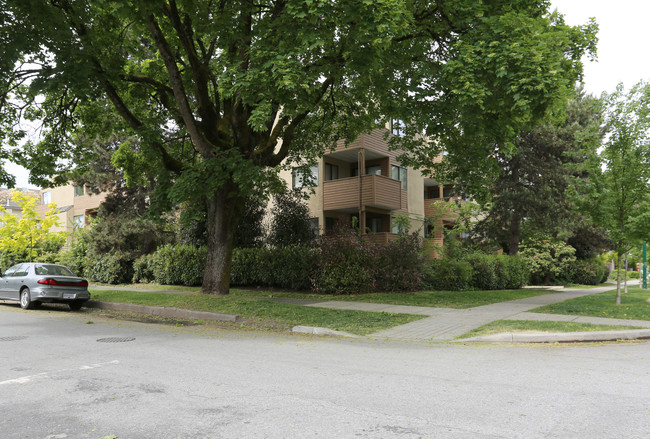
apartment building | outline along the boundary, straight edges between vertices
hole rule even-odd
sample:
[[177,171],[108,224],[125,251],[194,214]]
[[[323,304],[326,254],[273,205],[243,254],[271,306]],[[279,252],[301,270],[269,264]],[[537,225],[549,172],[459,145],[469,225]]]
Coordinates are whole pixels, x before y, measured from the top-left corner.
[[57,207],[57,215],[59,219],[59,227],[52,228],[52,232],[64,231],[71,232],[79,228],[83,228],[89,224],[89,220],[96,215],[99,205],[105,200],[106,193],[94,194],[85,186],[80,186],[68,185],[54,188],[46,188],[41,190],[41,203],[38,207],[39,213],[44,214],[48,209],[48,204],[55,203]]
[[[334,150],[327,153],[311,169],[311,178],[295,172],[284,172],[282,176],[293,188],[310,187],[314,190],[307,203],[315,225],[325,234],[339,223],[351,224],[355,217],[361,231],[369,238],[379,243],[386,243],[397,238],[396,214],[407,215],[410,220],[410,232],[416,232],[442,246],[444,236],[441,228],[453,226],[455,217],[454,213],[437,214],[433,202],[454,199],[452,186],[442,184],[433,178],[425,177],[420,171],[403,166],[398,160],[399,152],[389,149],[384,129],[378,129],[369,134],[363,134],[346,147],[342,140]],[[436,218],[435,224],[429,224],[428,218]],[[389,135],[399,135],[398,131]]]

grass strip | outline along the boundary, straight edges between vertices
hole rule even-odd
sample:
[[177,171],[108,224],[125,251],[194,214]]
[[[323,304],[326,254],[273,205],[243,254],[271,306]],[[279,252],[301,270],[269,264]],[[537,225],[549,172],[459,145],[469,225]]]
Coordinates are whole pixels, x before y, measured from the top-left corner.
[[420,315],[400,314],[318,308],[276,302],[235,295],[222,296],[194,294],[175,294],[110,290],[94,290],[91,295],[93,300],[138,304],[143,305],[171,307],[203,311],[235,314],[247,319],[268,320],[283,324],[288,328],[297,325],[324,327],[336,330],[348,332],[359,335],[366,335],[426,317]]
[[586,296],[569,300],[555,304],[545,306],[532,310],[532,312],[599,317],[638,320],[650,320],[650,304],[648,300],[650,297],[650,290],[643,290],[638,287],[628,287],[628,294],[621,293],[621,305],[615,305],[616,289],[607,292]]
[[646,329],[641,327],[620,325],[604,325],[584,323],[569,322],[547,321],[515,320],[501,320],[492,322],[470,331],[456,338],[461,339],[480,336],[503,333],[546,332],[553,333],[580,332],[607,331],[619,330]]
[[425,291],[394,293],[376,293],[349,295],[311,294],[307,293],[287,292],[249,289],[231,289],[231,295],[242,297],[246,296],[291,298],[327,301],[345,301],[375,303],[397,305],[421,306],[432,307],[462,309],[536,296],[546,294],[553,294],[557,291],[542,289],[492,290],[462,291]]

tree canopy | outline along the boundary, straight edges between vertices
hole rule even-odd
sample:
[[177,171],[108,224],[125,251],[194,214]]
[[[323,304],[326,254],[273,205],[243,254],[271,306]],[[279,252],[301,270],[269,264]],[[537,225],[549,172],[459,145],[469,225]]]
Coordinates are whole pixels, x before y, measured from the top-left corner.
[[[4,50],[0,65],[0,132],[4,145],[0,158],[10,155],[31,170],[33,183],[43,183],[54,174],[64,180],[72,158],[90,155],[87,138],[114,136],[123,140],[111,160],[131,182],[153,181],[172,203],[202,203],[207,207],[208,253],[203,289],[207,293],[228,293],[233,231],[248,195],[280,190],[279,167],[313,161],[338,139],[354,140],[360,133],[381,125],[390,117],[406,122],[405,137],[392,140],[408,153],[403,162],[428,167],[444,145],[452,161],[466,164],[466,173],[488,171],[493,150],[511,147],[516,133],[561,107],[581,72],[581,55],[594,52],[596,24],[568,27],[560,14],[550,13],[548,0],[483,1],[479,0],[400,1],[396,0],[258,0],[215,1],[211,0],[0,0],[0,39]],[[20,117],[43,121],[43,140],[15,149],[23,134],[17,125]]]
[[55,204],[50,204],[42,217],[37,211],[36,207],[38,198],[17,190],[12,192],[11,200],[19,206],[21,211],[19,215],[8,212],[4,206],[0,206],[0,263],[6,266],[0,268],[5,269],[14,263],[29,260],[46,260],[50,256],[45,253],[56,253],[66,240],[67,232],[50,232],[51,227],[59,226],[58,212]]
[[483,201],[487,211],[475,227],[481,239],[495,239],[508,254],[517,254],[520,239],[542,233],[556,237],[580,226],[586,227],[581,221],[570,198],[576,180],[589,178],[588,167],[595,158],[602,141],[601,131],[602,113],[600,101],[577,90],[567,107],[565,119],[559,124],[543,123],[521,133],[516,143],[516,152],[498,152],[496,156],[500,171],[499,175],[486,187],[489,191],[489,198]]
[[584,211],[588,212],[595,223],[605,228],[617,251],[617,267],[619,271],[616,302],[620,305],[620,279],[621,255],[627,252],[633,244],[650,240],[650,183],[650,84],[641,82],[626,92],[623,84],[619,84],[615,92],[602,96],[606,107],[605,118],[605,127],[608,133],[601,155],[601,162],[595,164],[593,171],[594,177],[585,189],[589,201],[582,206]]

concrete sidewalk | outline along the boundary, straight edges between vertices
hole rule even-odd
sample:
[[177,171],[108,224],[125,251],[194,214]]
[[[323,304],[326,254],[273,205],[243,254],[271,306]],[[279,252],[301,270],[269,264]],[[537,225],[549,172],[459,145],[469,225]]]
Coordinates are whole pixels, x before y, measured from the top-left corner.
[[306,306],[327,308],[426,315],[426,318],[395,327],[369,335],[374,338],[444,341],[449,341],[471,330],[497,320],[541,320],[574,321],[588,323],[597,323],[609,325],[618,325],[650,327],[650,321],[643,322],[617,319],[607,319],[572,316],[562,316],[550,314],[538,314],[526,313],[531,309],[583,296],[601,293],[615,288],[614,285],[590,289],[567,289],[559,292],[465,309],[434,308],[414,306],[392,305],[356,302],[348,302],[334,301],[306,304]]
[[[650,321],[603,318],[535,313],[527,312],[538,307],[557,303],[574,298],[597,294],[614,289],[616,285],[609,285],[604,287],[585,289],[565,289],[553,293],[465,309],[440,308],[342,301],[319,301],[306,299],[284,298],[259,298],[261,299],[312,307],[335,309],[424,315],[426,318],[368,335],[368,337],[402,340],[450,341],[471,330],[497,320],[521,320],[560,321],[609,325],[633,326],[649,329],[633,331],[607,331],[553,334],[548,333],[528,334],[505,334],[473,338],[467,341],[506,342],[536,342],[608,340],[622,338],[650,338],[650,332]],[[191,291],[179,290],[155,290],[92,285],[90,289],[103,290],[115,290],[177,294],[191,294]],[[325,328],[298,327],[296,332],[329,333]],[[237,320],[236,316],[216,315],[208,320]],[[120,309],[121,304],[114,303],[105,305],[98,303],[94,307],[110,307]],[[199,317],[187,317],[206,320],[203,314]]]

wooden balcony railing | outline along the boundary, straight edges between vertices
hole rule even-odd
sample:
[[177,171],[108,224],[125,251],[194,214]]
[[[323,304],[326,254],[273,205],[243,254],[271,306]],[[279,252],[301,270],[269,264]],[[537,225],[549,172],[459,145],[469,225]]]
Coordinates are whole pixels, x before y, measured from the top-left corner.
[[379,233],[369,233],[362,235],[363,239],[367,239],[369,241],[374,242],[378,244],[386,244],[397,239],[398,235],[394,233],[386,232],[381,232]]
[[360,180],[359,176],[328,181],[323,182],[323,209],[327,211],[351,208],[358,208],[361,203],[366,206],[389,210],[400,210],[406,202],[406,191],[402,191],[401,186],[401,182],[385,176],[377,175],[364,175]]

